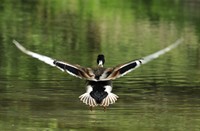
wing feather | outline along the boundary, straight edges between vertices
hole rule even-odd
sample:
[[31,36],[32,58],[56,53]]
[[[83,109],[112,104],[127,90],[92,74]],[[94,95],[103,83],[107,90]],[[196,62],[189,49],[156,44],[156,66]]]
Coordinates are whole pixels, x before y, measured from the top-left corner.
[[112,80],[123,76],[139,67],[143,64],[145,64],[151,61],[168,52],[176,47],[180,44],[182,43],[183,39],[184,38],[181,38],[179,39],[175,42],[169,46],[161,50],[140,59],[131,61],[124,64],[119,65],[111,69],[106,70],[103,74],[101,78],[101,80]]
[[41,61],[45,62],[45,63],[58,68],[63,71],[65,71],[71,75],[75,76],[79,78],[84,79],[95,81],[103,81],[112,80],[121,77],[134,70],[141,66],[143,64],[145,64],[151,61],[168,52],[176,47],[183,42],[183,38],[179,39],[174,43],[167,47],[161,50],[140,59],[131,61],[124,64],[119,65],[113,68],[109,68],[105,69],[101,75],[100,75],[97,80],[96,77],[92,69],[90,68],[84,68],[78,65],[73,65],[65,62],[59,61],[57,61],[49,57],[42,55],[38,54],[28,50],[21,45],[15,40],[13,40],[13,43],[23,52],[28,55],[38,59]]
[[15,40],[13,40],[13,42],[19,50],[20,50],[24,53],[30,56],[46,63],[47,64],[52,65],[50,66],[56,67],[63,71],[65,71],[70,74],[70,75],[75,76],[82,79],[95,80],[94,77],[94,75],[91,69],[89,68],[84,68],[78,65],[74,65],[60,61],[56,61],[56,60],[46,56],[30,51],[25,48]]
[[145,57],[143,57],[142,62],[144,64],[145,64],[153,60],[166,53],[175,48],[180,44],[182,43],[184,39],[182,38],[179,39],[175,42],[169,46],[163,49],[152,54]]

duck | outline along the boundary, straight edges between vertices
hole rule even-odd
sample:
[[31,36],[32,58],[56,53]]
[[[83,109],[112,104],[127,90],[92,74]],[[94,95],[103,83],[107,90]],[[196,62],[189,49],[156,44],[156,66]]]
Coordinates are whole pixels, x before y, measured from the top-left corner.
[[84,67],[76,64],[72,64],[58,60],[54,59],[50,57],[33,52],[29,50],[28,50],[15,40],[13,40],[13,42],[19,50],[20,50],[24,53],[45,63],[51,66],[56,67],[62,71],[67,73],[78,78],[82,79],[86,81],[86,92],[83,94],[79,96],[80,100],[81,101],[90,107],[90,110],[97,106],[102,106],[105,111],[110,104],[114,104],[117,101],[119,97],[115,94],[112,91],[113,86],[112,81],[123,76],[132,71],[136,69],[142,65],[147,63],[151,61],[168,52],[178,46],[183,40],[183,38],[180,38],[170,45],[156,52],[146,56],[139,59],[135,59],[125,63],[117,65],[117,66],[105,68],[104,66],[105,62],[105,57],[103,54],[99,54],[96,61],[98,65],[94,68]]

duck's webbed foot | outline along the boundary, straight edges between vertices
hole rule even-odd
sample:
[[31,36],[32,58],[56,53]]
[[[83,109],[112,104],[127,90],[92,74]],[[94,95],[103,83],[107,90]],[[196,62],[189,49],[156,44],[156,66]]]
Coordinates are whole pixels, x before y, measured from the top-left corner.
[[89,110],[92,111],[93,111],[93,107],[91,106],[89,106]]
[[106,107],[105,105],[103,108],[104,112],[105,112],[107,108]]

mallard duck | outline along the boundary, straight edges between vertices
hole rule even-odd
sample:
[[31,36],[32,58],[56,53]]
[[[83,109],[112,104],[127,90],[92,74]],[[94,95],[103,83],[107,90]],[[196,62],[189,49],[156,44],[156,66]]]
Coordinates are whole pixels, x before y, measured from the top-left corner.
[[150,61],[157,58],[161,55],[164,54],[179,45],[183,40],[184,39],[180,39],[176,41],[176,42],[169,46],[159,51],[147,56],[140,59],[133,60],[123,64],[118,65],[112,68],[104,68],[105,58],[103,54],[98,55],[97,60],[97,67],[95,68],[86,68],[79,65],[75,65],[65,62],[59,61],[43,55],[38,54],[28,50],[25,48],[15,40],[13,40],[13,42],[16,46],[20,50],[26,54],[38,59],[52,66],[56,67],[64,72],[66,72],[73,76],[86,80],[86,93],[83,94],[79,96],[80,100],[87,105],[89,105],[89,106],[92,111],[92,108],[99,105],[103,107],[105,109],[111,104],[115,103],[119,97],[116,94],[112,93],[112,80],[119,78],[134,70],[139,67],[143,64],[145,64]]

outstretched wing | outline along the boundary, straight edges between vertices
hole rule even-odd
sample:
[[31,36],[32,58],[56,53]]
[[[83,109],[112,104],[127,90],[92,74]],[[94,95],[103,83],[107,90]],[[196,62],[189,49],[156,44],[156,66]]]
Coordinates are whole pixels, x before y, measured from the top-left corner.
[[124,64],[119,65],[113,68],[108,69],[102,74],[101,79],[102,80],[112,80],[120,77],[123,76],[128,73],[134,70],[139,67],[141,66],[139,65],[145,64],[159,57],[159,56],[164,54],[178,46],[178,45],[182,43],[183,39],[181,38],[180,40],[179,38],[176,42],[165,48],[152,54],[142,58],[142,59],[135,60],[128,62]]
[[84,68],[78,65],[74,65],[60,61],[58,61],[49,57],[42,55],[33,52],[28,50],[25,48],[15,40],[13,40],[13,42],[19,50],[20,50],[24,53],[35,58],[39,59],[41,61],[45,62],[47,64],[51,65],[51,66],[59,68],[59,69],[68,73],[71,75],[75,76],[82,79],[92,80],[96,80],[94,79],[94,75],[91,69],[89,68]]

